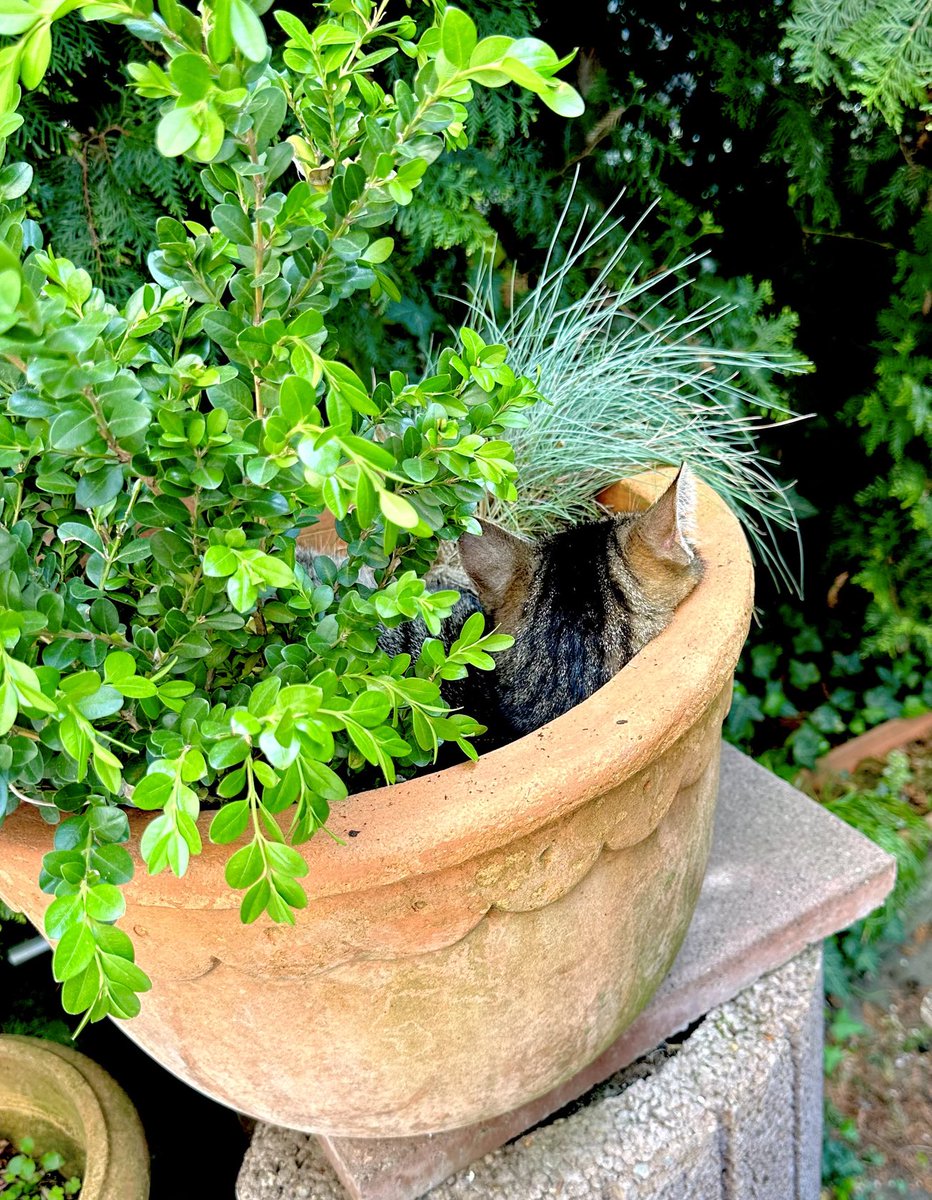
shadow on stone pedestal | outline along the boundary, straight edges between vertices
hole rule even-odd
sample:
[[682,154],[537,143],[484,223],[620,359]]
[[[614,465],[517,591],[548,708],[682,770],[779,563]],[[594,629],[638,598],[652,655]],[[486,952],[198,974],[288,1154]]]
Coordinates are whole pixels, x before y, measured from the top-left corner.
[[[805,955],[766,979],[760,977],[877,907],[893,884],[894,861],[865,838],[727,745],[722,756],[720,796],[708,873],[689,934],[668,977],[637,1021],[589,1068],[549,1094],[494,1121],[429,1137],[390,1139],[315,1138],[259,1125],[236,1187],[238,1200],[336,1200],[347,1193],[357,1200],[412,1200],[455,1172],[462,1173],[430,1194],[438,1200],[456,1197],[533,1199],[555,1197],[663,1197],[667,1200],[814,1200],[818,1195],[821,1063],[815,981],[817,956]],[[638,1081],[607,1111],[608,1100],[531,1134],[468,1171],[460,1170],[521,1134],[708,1012],[709,1017],[653,1079]],[[534,1149],[556,1137],[560,1145],[559,1185]],[[641,1115],[607,1142],[609,1123],[633,1105]],[[655,1134],[659,1145],[669,1144],[671,1158],[637,1149],[638,1160],[629,1162],[631,1146],[650,1145]],[[718,1188],[708,1191],[688,1176],[691,1170],[718,1173]],[[592,1169],[568,1176],[563,1167],[572,1159]],[[493,1163],[508,1163],[507,1178],[494,1176]],[[484,1190],[471,1190],[472,1183],[484,1171]],[[772,1145],[759,1161],[752,1149]],[[733,1004],[711,1011],[748,988]],[[756,1006],[769,1017],[756,1022]]]

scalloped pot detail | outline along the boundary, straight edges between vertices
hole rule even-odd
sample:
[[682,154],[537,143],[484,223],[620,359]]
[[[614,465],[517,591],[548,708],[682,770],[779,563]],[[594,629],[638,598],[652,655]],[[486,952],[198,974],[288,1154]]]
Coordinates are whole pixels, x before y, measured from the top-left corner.
[[[666,630],[593,697],[542,729],[473,763],[353,796],[334,812],[332,826],[345,845],[319,838],[300,848],[309,865],[309,903],[293,928],[239,923],[237,898],[222,880],[227,847],[206,844],[183,880],[136,871],[122,924],[134,934],[138,961],[154,980],[139,1017],[119,1026],[167,1068],[193,1086],[242,1112],[280,1125],[337,1136],[405,1136],[464,1126],[516,1108],[581,1070],[627,1027],[660,984],[684,938],[701,886],[709,849],[717,788],[721,725],[729,704],[734,668],[747,632],[754,586],[750,558],[739,524],[712,490],[700,485],[697,527],[706,575]],[[25,805],[0,830],[0,896],[39,925],[49,899],[36,886],[49,828]],[[614,486],[603,498],[617,508],[640,506],[661,493],[671,473],[657,471]],[[150,818],[132,813],[135,842]]]

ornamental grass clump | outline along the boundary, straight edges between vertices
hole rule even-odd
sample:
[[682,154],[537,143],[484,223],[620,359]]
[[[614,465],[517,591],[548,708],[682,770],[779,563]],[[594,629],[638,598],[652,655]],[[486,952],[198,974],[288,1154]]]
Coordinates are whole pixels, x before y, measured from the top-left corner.
[[[125,805],[153,812],[138,849],[149,871],[183,875],[202,844],[197,822],[202,805],[220,799],[208,836],[231,847],[226,880],[242,893],[241,918],[290,922],[305,903],[305,861],[294,847],[322,829],[355,773],[376,771],[389,783],[431,762],[441,741],[454,741],[469,755],[478,723],[446,708],[439,683],[492,663],[509,641],[471,620],[449,651],[433,640],[417,662],[379,650],[379,630],[419,616],[435,634],[457,593],[427,591],[423,577],[442,543],[479,527],[472,513],[484,497],[515,498],[513,453],[505,436],[539,397],[535,384],[508,367],[506,347],[464,330],[458,347],[443,350],[432,377],[413,383],[394,370],[374,386],[350,370],[327,326],[330,312],[358,295],[398,297],[390,263],[394,240],[381,232],[400,208],[416,202],[421,178],[442,151],[467,145],[467,108],[473,88],[518,83],[565,117],[581,112],[581,99],[554,75],[566,63],[540,40],[478,36],[470,17],[440,1],[393,20],[371,0],[331,0],[314,29],[288,12],[274,11],[284,46],[271,53],[263,24],[250,0],[202,0],[195,12],[173,1],[6,0],[0,10],[0,138],[15,132],[20,89],[41,84],[56,18],[79,7],[85,18],[125,24],[152,59],[127,65],[135,89],[160,107],[158,149],[202,164],[211,221],[162,219],[149,282],[119,307],[108,301],[82,268],[56,255],[26,211],[30,168],[12,162],[0,173],[0,814],[34,804],[52,827],[40,885],[54,897],[45,917],[66,1010],[89,1019],[134,1016],[149,984],[118,921],[133,870]],[[345,563],[322,559],[312,579],[295,561],[295,537],[328,510],[348,545]],[[410,64],[388,91],[378,81],[377,65],[393,56]]]
[[[521,427],[509,433],[522,486],[517,502],[502,504],[493,494],[484,505],[484,514],[527,535],[540,535],[600,515],[597,493],[617,480],[663,464],[689,463],[730,506],[776,579],[798,589],[797,574],[781,553],[777,530],[788,529],[799,545],[799,530],[788,488],[777,481],[758,445],[759,434],[775,422],[799,420],[786,409],[755,394],[747,384],[757,375],[793,375],[812,369],[808,361],[793,352],[730,349],[715,343],[714,326],[732,310],[729,305],[699,301],[678,314],[691,282],[686,272],[701,260],[694,255],[671,267],[648,272],[628,261],[638,221],[624,234],[622,221],[606,215],[588,227],[585,216],[575,232],[565,230],[569,201],[553,233],[543,271],[503,321],[499,316],[489,270],[468,301],[469,320],[486,340],[508,344],[510,360],[518,371],[532,371],[547,403],[534,407]],[[573,296],[570,281],[580,270],[590,270],[593,278],[581,295]]]

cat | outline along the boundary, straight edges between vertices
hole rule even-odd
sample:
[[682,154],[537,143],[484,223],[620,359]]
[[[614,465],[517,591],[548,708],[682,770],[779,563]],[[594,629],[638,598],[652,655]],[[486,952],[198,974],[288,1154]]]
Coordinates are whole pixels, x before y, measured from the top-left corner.
[[[480,610],[486,616],[486,630],[511,634],[515,640],[511,649],[497,653],[494,672],[472,670],[465,679],[444,683],[442,692],[450,707],[464,711],[488,728],[473,744],[484,753],[527,734],[564,713],[594,693],[667,626],[675,610],[701,579],[704,566],[691,538],[695,507],[695,479],[685,464],[665,492],[647,511],[622,513],[573,527],[533,542],[482,520],[482,535],[464,534],[458,542],[459,571],[441,567],[428,578],[432,589],[453,587],[461,594],[452,614],[442,624],[441,639],[449,649],[469,615]],[[379,645],[390,654],[408,653],[416,660],[428,632],[422,622],[412,621],[383,632]],[[455,760],[446,746],[438,766]]]

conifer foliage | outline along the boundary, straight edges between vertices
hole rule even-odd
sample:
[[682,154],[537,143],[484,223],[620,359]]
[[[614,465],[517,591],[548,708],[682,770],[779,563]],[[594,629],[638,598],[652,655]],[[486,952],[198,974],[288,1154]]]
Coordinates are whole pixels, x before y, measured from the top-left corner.
[[146,256],[153,249],[155,222],[163,215],[181,216],[188,208],[198,211],[202,194],[197,172],[188,163],[160,155],[154,143],[155,122],[150,108],[129,88],[124,66],[135,40],[120,28],[86,22],[77,11],[56,22],[49,67],[38,86],[24,95],[20,111],[24,121],[13,140],[18,156],[33,168],[35,181],[31,193],[36,215],[55,250],[87,269],[96,283],[116,295],[126,295],[143,280]]
[[792,67],[800,78],[822,92],[832,86],[844,93],[862,97],[869,107],[876,108],[887,123],[897,128],[910,110],[930,108],[929,88],[932,83],[932,3],[922,0],[795,0],[786,29],[786,43],[792,52]]

